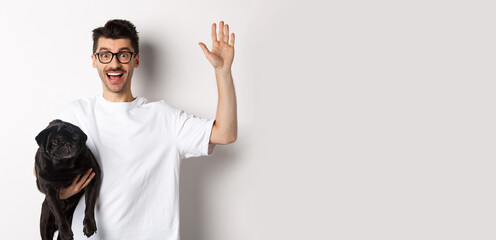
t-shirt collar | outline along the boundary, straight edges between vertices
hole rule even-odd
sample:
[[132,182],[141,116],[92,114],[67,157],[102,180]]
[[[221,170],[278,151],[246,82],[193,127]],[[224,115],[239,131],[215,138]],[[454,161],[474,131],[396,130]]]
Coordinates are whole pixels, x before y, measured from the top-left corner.
[[144,103],[145,99],[141,97],[136,97],[133,101],[129,102],[111,102],[107,100],[103,97],[103,93],[97,95],[96,100],[97,100],[97,104],[99,104],[105,108],[112,109],[114,109],[129,110],[133,108],[138,107]]

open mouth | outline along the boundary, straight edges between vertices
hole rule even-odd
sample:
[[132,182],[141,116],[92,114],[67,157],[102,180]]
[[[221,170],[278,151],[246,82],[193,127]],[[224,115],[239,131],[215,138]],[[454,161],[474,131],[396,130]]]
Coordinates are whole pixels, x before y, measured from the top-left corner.
[[107,72],[106,75],[108,80],[112,83],[116,83],[122,80],[123,73],[121,72]]

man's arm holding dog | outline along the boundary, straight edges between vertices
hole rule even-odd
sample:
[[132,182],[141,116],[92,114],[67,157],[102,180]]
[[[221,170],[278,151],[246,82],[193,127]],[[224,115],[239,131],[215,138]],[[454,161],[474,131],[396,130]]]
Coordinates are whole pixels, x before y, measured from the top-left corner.
[[[79,175],[76,177],[71,185],[65,188],[61,188],[59,192],[59,198],[62,199],[66,199],[74,195],[80,191],[88,185],[91,181],[95,175],[95,173],[91,171],[93,169],[89,169],[83,176]],[[33,171],[35,178],[36,176],[36,170],[34,167]]]

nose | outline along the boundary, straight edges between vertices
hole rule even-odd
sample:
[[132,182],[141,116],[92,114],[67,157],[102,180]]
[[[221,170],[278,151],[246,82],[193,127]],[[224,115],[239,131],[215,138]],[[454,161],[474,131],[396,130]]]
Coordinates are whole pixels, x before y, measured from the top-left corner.
[[121,63],[118,61],[117,56],[114,56],[111,62],[109,63],[108,64],[110,68],[115,69],[121,66]]

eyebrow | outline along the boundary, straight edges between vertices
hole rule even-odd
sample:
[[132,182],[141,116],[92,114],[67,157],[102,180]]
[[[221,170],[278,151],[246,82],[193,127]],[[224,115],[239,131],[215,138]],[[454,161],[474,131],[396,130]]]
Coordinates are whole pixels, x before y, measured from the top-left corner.
[[[101,51],[110,51],[110,50],[104,47],[100,47],[98,51],[100,52]],[[123,47],[125,48],[121,48],[117,51],[119,52],[124,50],[131,51],[131,49],[127,47]]]

